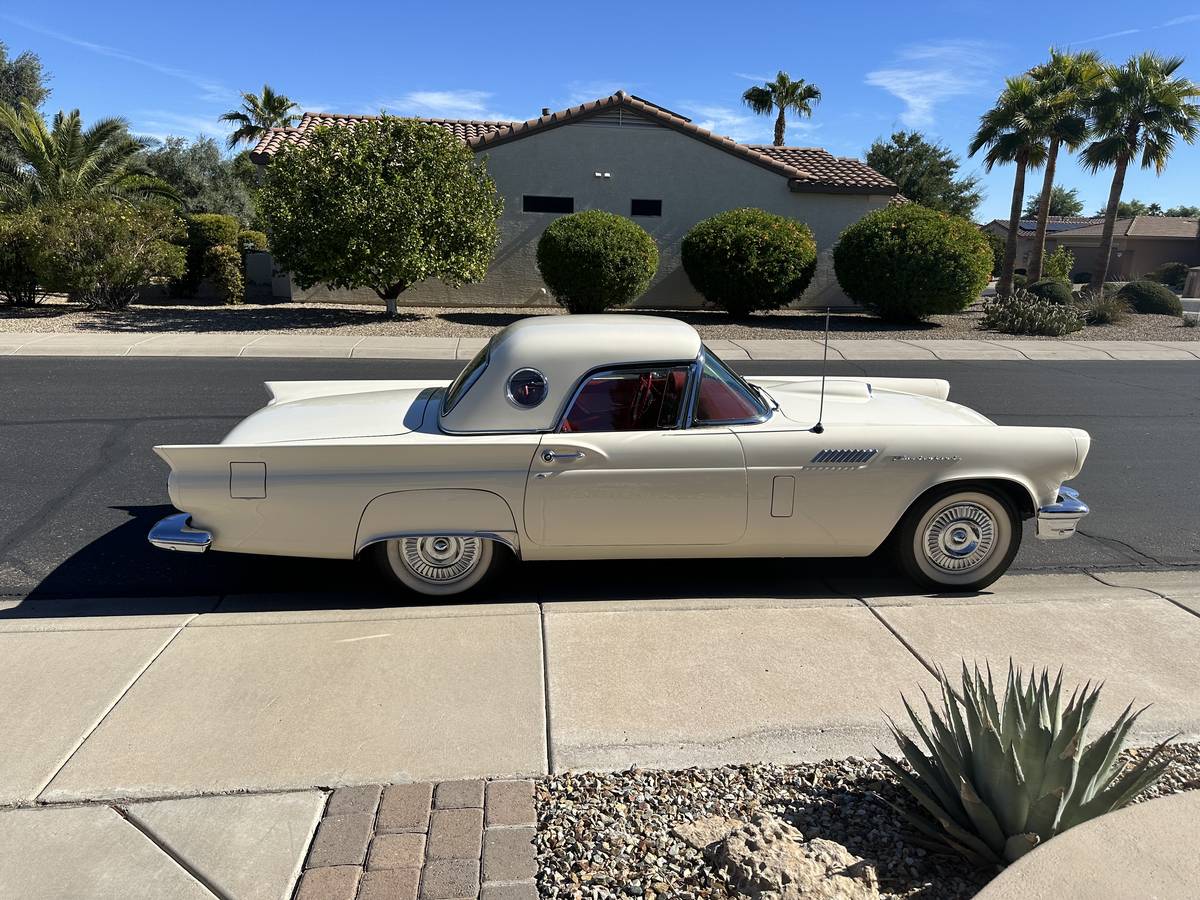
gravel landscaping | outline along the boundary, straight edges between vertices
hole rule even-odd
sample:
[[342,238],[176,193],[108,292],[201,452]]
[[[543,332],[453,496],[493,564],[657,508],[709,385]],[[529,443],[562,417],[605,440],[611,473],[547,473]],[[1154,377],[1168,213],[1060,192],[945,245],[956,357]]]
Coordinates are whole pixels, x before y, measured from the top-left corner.
[[[532,315],[562,315],[558,307],[471,308],[403,307],[395,318],[389,320],[379,306],[343,304],[245,304],[234,306],[163,304],[139,304],[118,312],[89,311],[61,300],[51,299],[32,309],[0,307],[0,332],[153,333],[322,334],[351,336],[486,337],[517,319]],[[666,315],[692,323],[705,339],[820,339],[824,328],[824,313],[810,310],[784,310],[756,314],[736,322],[720,311],[631,310],[626,313]],[[981,330],[982,308],[977,306],[960,315],[936,316],[923,326],[891,327],[868,313],[838,312],[831,317],[831,332],[836,339],[940,339],[1011,340],[1014,336]],[[1089,326],[1062,339],[1067,340],[1200,340],[1200,329],[1184,327],[1182,319],[1163,315],[1130,315],[1121,325]]]
[[[677,771],[633,770],[617,773],[568,773],[541,780],[536,786],[538,885],[541,897],[580,900],[627,897],[696,899],[735,897],[701,854],[671,833],[677,824],[715,815],[747,820],[757,810],[770,812],[795,826],[807,838],[824,838],[843,844],[852,854],[876,863],[881,897],[944,900],[972,897],[996,873],[971,869],[962,859],[925,847],[900,816],[872,794],[911,807],[907,796],[879,760],[851,758],[798,765],[751,765]],[[1200,744],[1178,744],[1168,749],[1174,764],[1166,776],[1140,799],[1200,788]]]

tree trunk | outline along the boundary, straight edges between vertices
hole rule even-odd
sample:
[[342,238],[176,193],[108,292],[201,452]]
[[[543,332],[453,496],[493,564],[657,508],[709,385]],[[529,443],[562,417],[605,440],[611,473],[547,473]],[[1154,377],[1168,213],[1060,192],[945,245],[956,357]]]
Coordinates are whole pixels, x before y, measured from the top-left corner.
[[784,108],[780,106],[774,128],[774,146],[784,146],[786,119],[786,112]]
[[386,287],[382,290],[375,288],[377,295],[385,301],[387,314],[390,317],[395,317],[397,313],[397,299],[406,289],[408,285],[404,283],[397,283]]
[[1089,290],[1094,294],[1100,293],[1107,278],[1113,242],[1113,236],[1120,200],[1129,159],[1128,155],[1122,155],[1117,161],[1111,186],[1100,243],[1089,286]]
[[1001,273],[996,290],[999,296],[1011,295],[1022,203],[1025,187],[1026,157],[1022,155],[1018,158],[1010,211],[1009,225]]
[[1043,260],[1048,218],[1056,166],[1056,159],[1059,146],[1059,138],[1053,138],[1050,142],[1041,196],[1039,202],[1033,248],[1027,271],[1028,282],[1039,280],[1042,276]]

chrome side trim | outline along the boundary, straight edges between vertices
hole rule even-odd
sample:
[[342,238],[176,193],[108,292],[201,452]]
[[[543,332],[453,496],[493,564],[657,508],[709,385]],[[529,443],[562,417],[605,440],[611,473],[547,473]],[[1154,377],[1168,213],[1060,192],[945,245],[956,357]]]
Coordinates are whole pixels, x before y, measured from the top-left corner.
[[211,546],[212,536],[210,532],[191,527],[189,513],[177,513],[161,520],[149,531],[148,540],[155,547],[166,550],[198,553],[206,551]]
[[370,546],[387,541],[413,537],[476,537],[497,542],[506,546],[516,555],[520,558],[520,550],[515,532],[467,531],[446,531],[441,530],[433,532],[423,531],[408,531],[389,533],[373,539],[363,544],[356,549],[356,554]]
[[1080,499],[1077,491],[1063,485],[1059,490],[1056,503],[1039,508],[1036,517],[1036,537],[1043,540],[1061,540],[1069,538],[1076,532],[1079,521],[1090,512],[1089,506]]

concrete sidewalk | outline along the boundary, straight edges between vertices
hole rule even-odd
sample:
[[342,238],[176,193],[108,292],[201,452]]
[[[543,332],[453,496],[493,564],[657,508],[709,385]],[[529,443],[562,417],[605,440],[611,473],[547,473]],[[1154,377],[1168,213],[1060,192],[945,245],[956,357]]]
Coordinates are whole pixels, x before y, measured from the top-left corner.
[[[348,608],[342,596],[193,598],[190,602],[130,600],[123,615],[90,615],[87,601],[11,600],[0,602],[0,760],[0,896],[44,872],[59,872],[39,896],[287,896],[330,787],[540,774],[572,768],[674,767],[867,755],[889,744],[883,713],[899,714],[901,693],[932,685],[934,666],[957,667],[960,659],[1066,668],[1067,681],[1105,680],[1100,719],[1110,719],[1131,699],[1153,703],[1132,739],[1143,744],[1179,731],[1184,739],[1200,738],[1200,571],[1186,571],[1007,576],[981,596],[912,595],[899,582],[801,582],[786,596],[594,599],[582,595],[532,596],[525,602],[447,606]],[[100,893],[79,890],[79,867],[53,864],[73,854],[80,859],[120,858]],[[259,894],[232,887],[253,867],[274,873]]]
[[[30,333],[0,333],[0,356],[168,356],[335,358],[470,359],[486,342],[486,338],[465,338],[213,333]],[[828,358],[840,360],[1200,360],[1200,341],[947,340],[831,339]],[[713,340],[705,341],[716,352],[727,359],[781,360],[821,360],[823,349],[821,340]]]

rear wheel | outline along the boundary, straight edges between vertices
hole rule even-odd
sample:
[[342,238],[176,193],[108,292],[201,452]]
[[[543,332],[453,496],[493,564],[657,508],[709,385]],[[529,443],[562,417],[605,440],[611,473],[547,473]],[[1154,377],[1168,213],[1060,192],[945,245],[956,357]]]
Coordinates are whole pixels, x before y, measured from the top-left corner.
[[1007,570],[1019,549],[1022,535],[1020,519],[1010,500],[1002,494],[987,488],[947,487],[926,496],[909,510],[899,528],[896,545],[900,563],[906,574],[922,586],[943,590],[970,591],[982,589],[997,580]]
[[373,545],[372,552],[385,574],[412,591],[429,596],[450,596],[466,592],[483,582],[498,566],[502,555],[491,540],[469,536],[430,535],[399,538]]

